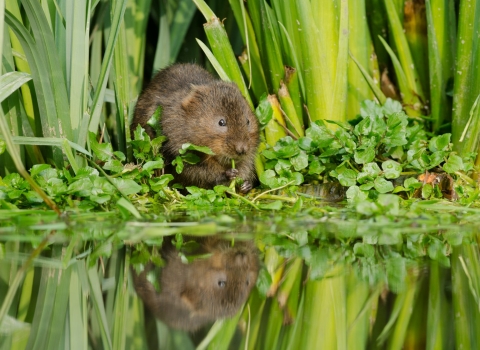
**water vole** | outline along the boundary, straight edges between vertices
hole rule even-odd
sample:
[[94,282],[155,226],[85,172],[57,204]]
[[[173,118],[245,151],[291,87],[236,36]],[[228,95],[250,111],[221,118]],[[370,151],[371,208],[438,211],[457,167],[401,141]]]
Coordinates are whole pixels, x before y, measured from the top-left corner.
[[211,254],[208,258],[199,258],[188,264],[182,262],[176,249],[170,244],[164,244],[161,252],[166,264],[155,277],[159,282],[161,291],[157,292],[147,278],[147,274],[154,268],[152,264],[147,265],[146,269],[138,275],[132,270],[133,280],[136,292],[141,298],[148,309],[156,316],[172,328],[193,331],[217,319],[233,316],[247,299],[256,281],[259,267],[257,254],[254,244],[248,241],[242,242],[236,241],[232,248],[230,242],[213,237],[197,239],[199,246],[194,255]]
[[[139,97],[131,126],[132,133],[139,123],[153,139],[155,132],[147,123],[158,107],[162,106],[161,123],[162,134],[168,138],[162,150],[166,163],[166,171],[174,175],[176,182],[186,186],[192,185],[205,188],[211,188],[218,184],[229,185],[233,178],[238,177],[243,179],[244,183],[240,188],[241,193],[251,190],[255,175],[254,161],[259,139],[258,121],[237,86],[233,83],[224,82],[216,79],[200,66],[192,64],[175,64],[159,72],[152,80]],[[179,154],[178,150],[186,143],[209,147],[215,154],[214,156],[197,153],[201,160],[196,164],[186,164],[181,174],[176,174],[171,163]],[[232,169],[232,158],[235,162],[235,169]]]

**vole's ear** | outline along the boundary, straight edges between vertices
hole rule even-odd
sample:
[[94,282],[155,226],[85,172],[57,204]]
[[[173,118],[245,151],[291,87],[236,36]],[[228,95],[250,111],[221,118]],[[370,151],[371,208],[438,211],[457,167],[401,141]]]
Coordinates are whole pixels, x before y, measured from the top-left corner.
[[190,87],[191,88],[189,94],[182,100],[181,105],[184,110],[189,110],[193,108],[195,108],[203,101],[203,97],[205,93],[208,89],[208,87],[200,85],[197,85],[191,84]]

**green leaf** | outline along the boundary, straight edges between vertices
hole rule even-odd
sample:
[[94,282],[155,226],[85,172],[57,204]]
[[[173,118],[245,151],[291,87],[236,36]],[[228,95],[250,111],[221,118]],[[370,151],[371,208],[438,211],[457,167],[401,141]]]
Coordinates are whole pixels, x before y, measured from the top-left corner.
[[113,157],[113,149],[111,145],[112,144],[106,143],[99,144],[96,139],[96,134],[92,132],[89,132],[89,136],[90,146],[93,152],[98,159],[105,162],[112,159]]
[[172,162],[172,166],[173,164],[178,175],[179,174],[183,171],[184,166],[183,161],[181,156],[177,156]]
[[451,155],[450,155],[447,161],[443,166],[444,171],[451,174],[461,170],[463,170],[464,166],[462,158],[457,155],[453,154]]
[[372,181],[380,174],[381,170],[377,163],[372,162],[364,165],[362,171],[357,176],[357,181],[361,184],[362,184],[368,181]]
[[419,188],[422,187],[422,183],[417,179],[413,177],[411,177],[404,180],[404,187],[408,190],[414,190]]
[[112,178],[111,180],[122,194],[127,196],[133,194],[137,193],[141,191],[142,187],[133,180],[129,179]]
[[432,196],[433,192],[433,188],[432,185],[427,183],[428,184],[423,185],[422,190],[422,198],[427,199],[428,199]]
[[343,166],[336,168],[337,177],[339,181],[342,186],[352,186],[356,184],[356,175],[357,175],[355,171],[347,168]]
[[306,131],[306,136],[311,139],[313,143],[319,147],[324,148],[329,146],[334,140],[332,131],[327,128],[322,121],[316,121],[311,123],[309,128]]
[[164,163],[163,159],[159,159],[161,160],[151,161],[146,162],[143,166],[142,165],[143,170],[150,171],[156,169],[161,169],[164,167]]
[[438,136],[432,137],[429,142],[429,149],[431,152],[442,151],[446,151],[448,150],[450,145],[451,135],[450,133],[449,133]]
[[299,171],[306,168],[308,165],[308,158],[307,154],[303,151],[299,151],[301,152],[297,155],[291,158],[290,161],[296,171]]
[[354,159],[357,164],[363,164],[368,163],[374,160],[375,156],[375,150],[373,146],[365,149],[357,149],[354,154]]
[[107,161],[103,166],[103,169],[111,171],[113,173],[119,173],[123,171],[124,167],[121,161],[112,159],[112,160]]
[[215,153],[208,147],[204,146],[200,146],[194,145],[190,143],[184,143],[186,144],[182,144],[182,146],[179,152],[181,155],[186,153],[188,151],[195,151],[203,153],[210,155],[215,155]]
[[382,177],[377,177],[374,182],[374,186],[376,190],[380,193],[387,193],[393,191],[394,187],[393,184]]
[[402,167],[401,164],[395,161],[391,160],[386,161],[382,163],[382,167],[386,179],[394,179],[399,177],[402,171]]
[[255,110],[255,115],[256,115],[261,127],[261,129],[265,128],[269,122],[273,117],[273,109],[270,102],[268,100],[268,96],[266,92],[265,94],[261,96],[259,103],[256,109]]
[[360,256],[369,257],[373,257],[375,252],[375,250],[373,246],[369,244],[357,242],[354,246],[353,249],[355,255]]

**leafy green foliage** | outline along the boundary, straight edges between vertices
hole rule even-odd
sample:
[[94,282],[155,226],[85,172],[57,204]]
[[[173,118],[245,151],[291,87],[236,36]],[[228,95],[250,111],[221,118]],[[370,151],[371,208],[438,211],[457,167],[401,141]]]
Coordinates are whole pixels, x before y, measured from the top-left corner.
[[[333,130],[322,121],[313,122],[306,131],[306,136],[296,140],[288,136],[283,138],[273,147],[269,147],[261,153],[266,158],[265,171],[259,180],[268,187],[273,188],[288,184],[299,185],[304,182],[315,183],[322,181],[339,181],[342,186],[349,187],[347,194],[348,199],[353,201],[377,198],[379,194],[390,193],[405,193],[408,197],[423,186],[415,177],[428,171],[445,172],[453,176],[458,172],[466,173],[473,168],[473,156],[462,158],[453,152],[449,134],[432,137],[429,141],[422,124],[409,119],[398,102],[388,99],[382,107],[372,101],[365,101],[362,105],[360,116],[349,124],[336,122],[337,128]],[[442,197],[441,191],[434,191],[433,185],[425,184],[423,198]]]

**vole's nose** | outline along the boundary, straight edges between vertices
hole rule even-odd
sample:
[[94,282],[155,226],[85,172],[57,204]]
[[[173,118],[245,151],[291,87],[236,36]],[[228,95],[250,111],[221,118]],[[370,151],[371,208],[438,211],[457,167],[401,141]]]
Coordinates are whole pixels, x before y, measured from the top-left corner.
[[246,144],[242,143],[239,143],[235,145],[235,150],[238,155],[245,155],[247,153],[248,147]]

